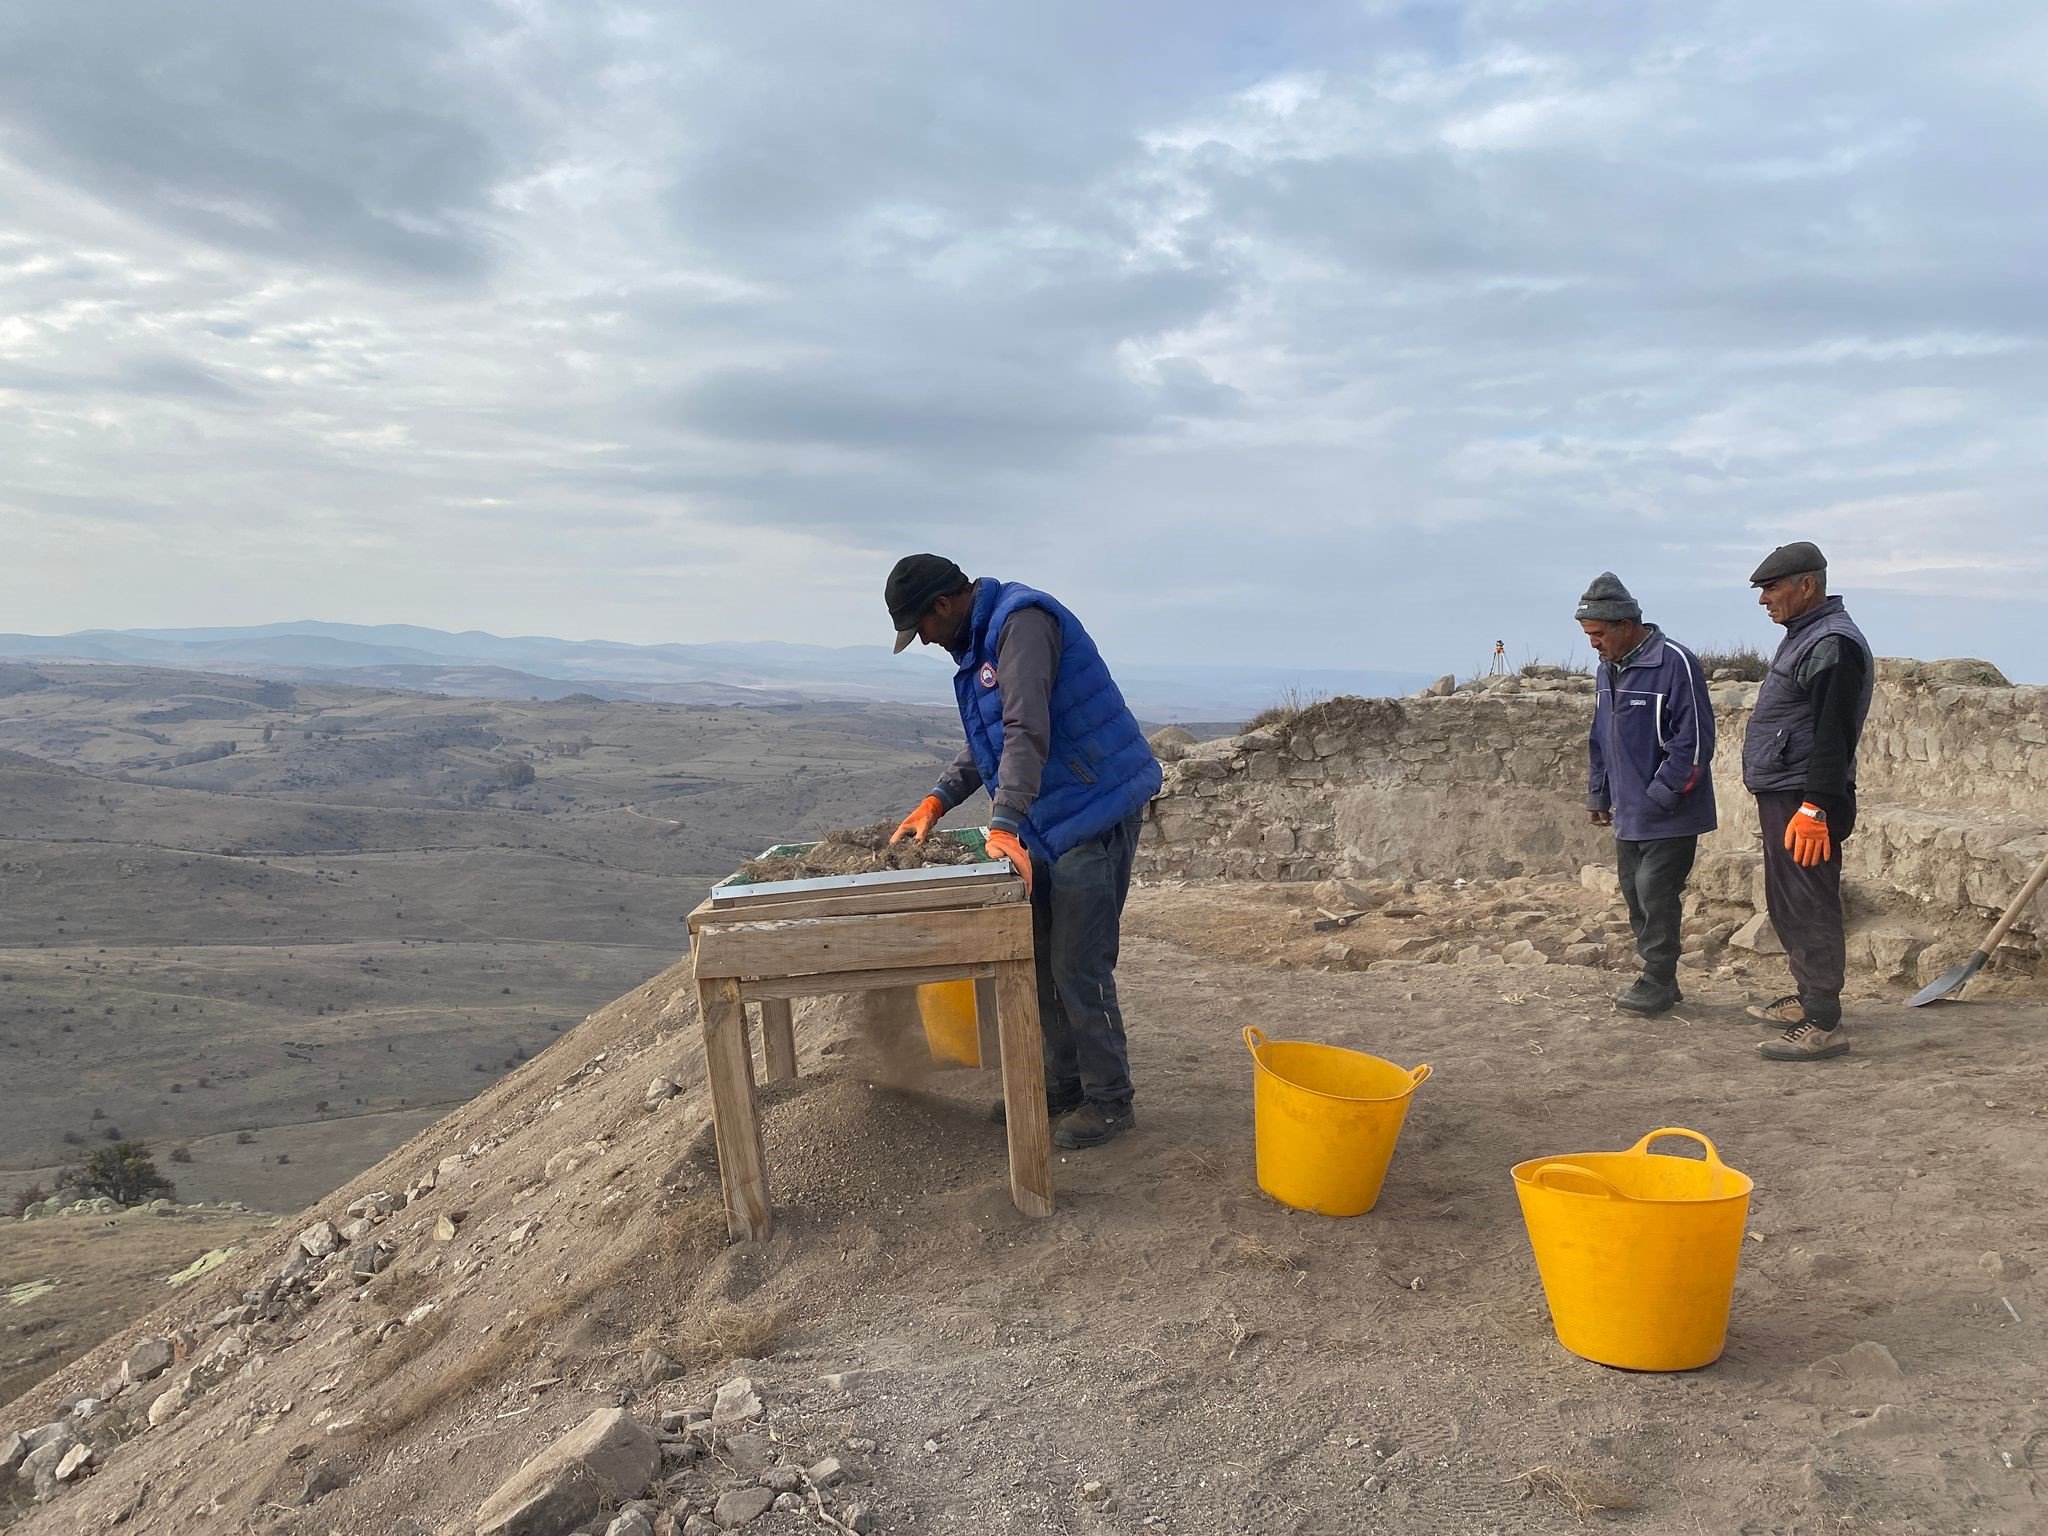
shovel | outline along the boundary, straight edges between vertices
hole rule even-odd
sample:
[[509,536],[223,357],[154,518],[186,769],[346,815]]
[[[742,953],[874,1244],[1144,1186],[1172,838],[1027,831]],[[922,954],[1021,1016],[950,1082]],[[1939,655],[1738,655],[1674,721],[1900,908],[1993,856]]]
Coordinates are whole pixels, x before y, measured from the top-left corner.
[[2048,879],[2048,855],[2043,856],[2020,891],[1990,931],[1983,943],[1966,961],[1951,968],[1911,998],[1908,1005],[1916,1008],[1957,994],[1983,967],[2017,917]]

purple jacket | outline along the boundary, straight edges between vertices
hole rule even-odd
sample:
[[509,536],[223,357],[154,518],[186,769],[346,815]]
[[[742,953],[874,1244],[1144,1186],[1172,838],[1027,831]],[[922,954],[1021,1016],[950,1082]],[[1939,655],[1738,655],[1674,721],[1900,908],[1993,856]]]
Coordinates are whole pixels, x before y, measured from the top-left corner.
[[1711,771],[1715,739],[1714,714],[1698,659],[1652,625],[1650,635],[1621,669],[1600,662],[1595,714],[1589,737],[1588,809],[1613,811],[1616,838],[1637,841],[1702,834],[1716,829],[1717,821]]

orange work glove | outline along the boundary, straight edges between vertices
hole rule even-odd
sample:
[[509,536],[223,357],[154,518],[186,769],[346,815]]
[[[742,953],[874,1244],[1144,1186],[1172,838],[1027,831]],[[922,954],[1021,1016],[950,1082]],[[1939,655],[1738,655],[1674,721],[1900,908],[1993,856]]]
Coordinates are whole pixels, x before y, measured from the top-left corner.
[[1015,835],[1007,830],[996,828],[990,830],[986,839],[987,850],[992,856],[1009,860],[1022,880],[1029,895],[1033,884],[1033,869],[1031,859],[1027,851]]
[[901,823],[891,838],[892,845],[912,836],[919,843],[923,843],[934,826],[946,812],[946,807],[935,795],[927,795]]
[[1810,802],[1804,802],[1789,822],[1783,840],[1783,847],[1791,853],[1795,862],[1802,867],[1812,867],[1827,862],[1831,855],[1831,838],[1824,810]]

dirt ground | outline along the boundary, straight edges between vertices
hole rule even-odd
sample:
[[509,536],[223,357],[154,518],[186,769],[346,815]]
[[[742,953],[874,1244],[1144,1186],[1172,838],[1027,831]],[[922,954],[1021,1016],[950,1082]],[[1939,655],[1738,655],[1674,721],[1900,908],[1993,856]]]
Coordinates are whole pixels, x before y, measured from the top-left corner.
[[[2048,1526],[2040,1482],[2048,1473],[2048,1200],[2036,1177],[2048,1100],[2043,1006],[2004,998],[1911,1012],[1889,996],[1853,1000],[1850,1055],[1810,1066],[1764,1063],[1740,1004],[1775,978],[1695,973],[1677,1014],[1645,1022],[1612,1011],[1613,969],[1473,963],[1360,970],[1320,959],[1329,937],[1304,938],[1300,894],[1136,892],[1120,977],[1139,1088],[1137,1130],[1105,1148],[1055,1155],[1056,1215],[1033,1223],[1011,1210],[989,1073],[905,1073],[870,1013],[828,1003],[800,1017],[800,1079],[763,1092],[776,1233],[759,1244],[725,1245],[685,967],[657,976],[320,1206],[321,1215],[473,1147],[461,1174],[384,1225],[400,1256],[358,1299],[345,1286],[251,1342],[260,1364],[109,1455],[90,1481],[23,1520],[24,1533],[97,1529],[121,1512],[149,1532],[458,1533],[502,1477],[598,1406],[697,1404],[738,1367],[760,1387],[770,1433],[805,1454],[844,1454],[888,1533],[1559,1533],[1600,1525],[1646,1533],[2035,1532]],[[1726,1355],[1682,1376],[1620,1373],[1568,1355],[1552,1336],[1507,1169],[1532,1155],[1621,1148],[1660,1124],[1696,1127],[1757,1182]],[[1434,1068],[1418,1093],[1377,1210],[1343,1222],[1287,1211],[1257,1189],[1246,1024]],[[0,1431],[30,1427],[118,1358],[122,1338],[0,1413]],[[154,1326],[205,1313],[283,1259],[283,1236]],[[348,1485],[305,1508],[290,1507],[308,1457],[339,1462]],[[634,1372],[645,1347],[668,1349],[688,1373],[650,1388]],[[439,1319],[375,1343],[380,1323],[424,1299]],[[671,1074],[684,1091],[650,1113],[641,1102],[651,1072]],[[666,1492],[701,1509],[719,1485],[695,1471]],[[769,1514],[749,1532],[816,1531],[802,1516]],[[436,1214],[466,1210],[456,1243],[427,1236]]]
[[185,1209],[163,1216],[140,1209],[113,1216],[70,1216],[29,1221],[0,1221],[0,1402],[25,1390],[57,1365],[80,1354],[109,1332],[109,1318],[133,1317],[156,1309],[170,1293],[165,1282],[212,1250],[235,1248],[274,1228],[281,1218],[263,1213]]

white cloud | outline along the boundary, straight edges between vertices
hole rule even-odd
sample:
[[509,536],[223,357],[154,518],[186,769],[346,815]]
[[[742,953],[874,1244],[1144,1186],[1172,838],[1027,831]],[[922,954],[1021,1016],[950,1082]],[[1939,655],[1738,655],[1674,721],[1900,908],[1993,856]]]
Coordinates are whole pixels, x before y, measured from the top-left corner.
[[[425,12],[369,0],[299,27],[237,0],[182,0],[129,29],[90,32],[76,7],[19,8],[0,21],[0,527],[6,628],[252,622],[306,615],[621,637],[872,640],[882,572],[904,547],[939,547],[1061,590],[1134,658],[1288,660],[1299,651],[1439,671],[1469,609],[1540,650],[1588,575],[1611,565],[1708,640],[1754,624],[1741,578],[1772,543],[1812,535],[1916,638],[2048,677],[2048,628],[2024,613],[2043,568],[2042,181],[2043,92],[2021,67],[2043,33],[2026,6],[1734,6],[1615,14],[1607,5],[1063,5],[1012,13],[999,29],[937,2],[860,13],[783,1],[703,10],[457,0]],[[1943,639],[1972,590],[2020,604]]]

